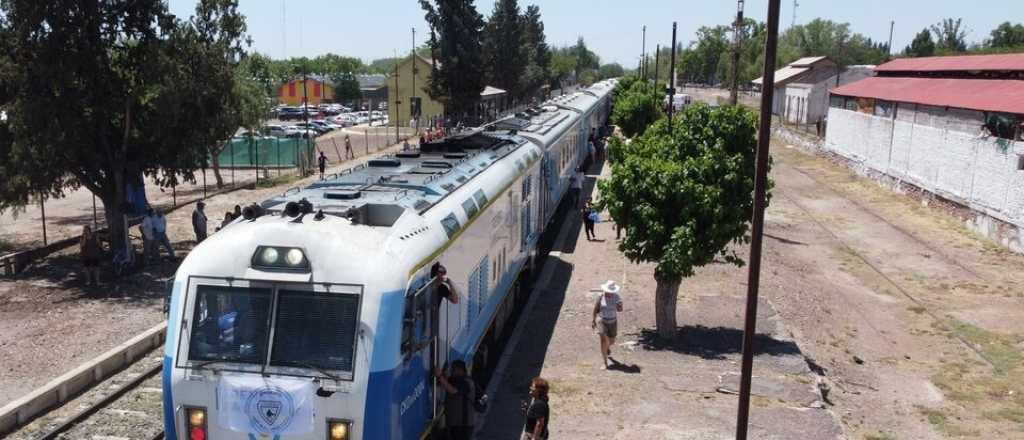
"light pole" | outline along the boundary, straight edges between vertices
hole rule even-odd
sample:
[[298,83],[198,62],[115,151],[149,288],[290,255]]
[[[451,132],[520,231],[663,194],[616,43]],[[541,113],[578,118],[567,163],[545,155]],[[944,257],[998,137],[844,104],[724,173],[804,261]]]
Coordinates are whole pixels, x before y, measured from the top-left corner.
[[740,43],[741,30],[743,26],[743,22],[744,0],[738,0],[738,6],[736,18],[734,25],[734,41],[733,48],[731,80],[730,101],[731,105],[737,105],[738,101],[739,73],[740,47]]

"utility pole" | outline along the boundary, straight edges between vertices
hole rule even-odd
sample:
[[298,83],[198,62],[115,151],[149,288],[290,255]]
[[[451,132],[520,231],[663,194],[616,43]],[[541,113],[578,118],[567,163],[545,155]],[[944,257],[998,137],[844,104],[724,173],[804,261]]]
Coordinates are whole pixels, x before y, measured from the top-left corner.
[[660,44],[656,45],[655,63],[654,78],[654,83],[656,87],[657,85],[659,71],[660,53]]
[[415,29],[413,26],[412,31],[412,46],[411,65],[412,71],[411,86],[412,88],[410,102],[410,116],[415,122],[415,127],[409,127],[414,128],[414,132],[418,134],[418,114],[414,114],[412,106],[416,99],[416,91],[415,82],[417,71],[417,65],[416,58],[417,60],[415,37]]
[[647,77],[646,75],[647,71],[646,54],[646,24],[642,28],[642,43],[641,66],[641,79],[642,77],[645,81]]
[[670,65],[670,70],[667,89],[667,94],[669,103],[668,114],[669,115],[668,122],[668,128],[670,136],[672,132],[672,121],[674,109],[675,81],[676,42],[676,37],[677,23],[673,21],[672,34],[672,47]]
[[797,10],[799,6],[798,0],[793,0],[793,7],[792,16],[791,27],[796,26],[797,12]]
[[777,41],[781,0],[769,0],[763,72],[763,87],[761,102],[756,161],[754,200],[747,292],[743,341],[740,385],[738,406],[736,440],[746,440],[748,427],[754,342],[757,309],[765,210],[766,204],[767,176],[772,119],[771,112],[774,91],[775,63],[777,52]]
[[889,38],[887,46],[887,58],[891,57],[892,52],[891,49],[894,30],[895,20],[891,21]]
[[[308,80],[306,65],[302,65],[303,77],[303,111],[305,127],[305,132],[307,144],[307,156],[310,160],[312,156],[309,128],[309,107],[307,86]],[[304,170],[301,175],[306,176]],[[259,171],[257,168],[257,174]]]
[[[399,64],[397,54],[397,50],[395,50],[395,74],[394,72],[395,80],[395,94],[396,98],[395,109],[395,114],[396,118],[395,123],[396,143],[398,143],[399,139],[400,106],[401,102],[399,91],[399,72],[398,68]],[[372,108],[370,111],[370,124],[372,127]],[[410,60],[414,63],[416,60]]]
[[744,0],[738,0],[738,5],[736,19],[734,26],[734,41],[733,48],[731,80],[730,104],[734,106],[738,103],[739,72],[740,50],[741,38],[740,37],[743,24]]

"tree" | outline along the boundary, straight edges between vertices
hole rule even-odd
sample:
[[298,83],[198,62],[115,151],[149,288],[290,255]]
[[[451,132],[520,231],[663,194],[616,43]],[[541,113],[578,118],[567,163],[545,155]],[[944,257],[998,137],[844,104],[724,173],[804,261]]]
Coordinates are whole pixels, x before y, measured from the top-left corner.
[[350,72],[345,72],[333,76],[332,80],[334,84],[335,95],[334,98],[335,102],[347,102],[361,99],[362,95],[360,84],[354,73]]
[[259,95],[252,97],[242,94],[257,93],[258,89],[240,79],[236,73],[237,61],[244,55],[241,46],[246,27],[244,18],[237,10],[237,0],[204,0],[197,4],[196,13],[189,21],[181,26],[181,37],[185,43],[181,45],[181,55],[191,62],[187,67],[193,80],[188,86],[202,99],[202,106],[194,110],[194,116],[203,118],[207,123],[193,129],[195,134],[206,148],[218,188],[223,187],[224,181],[220,171],[219,157],[226,146],[225,140],[230,138],[241,125],[259,123],[263,115],[256,115],[256,121],[243,118],[251,116],[247,112],[260,111],[266,104],[260,104],[255,108],[243,108],[243,103],[254,106]]
[[574,70],[575,76],[578,80],[582,77],[583,73],[589,70],[595,70],[599,68],[600,64],[600,59],[596,54],[589,50],[584,41],[583,37],[578,37],[577,42],[571,49],[573,57],[576,59]]
[[487,78],[489,84],[505,90],[513,99],[521,98],[524,86],[523,79],[527,65],[524,61],[528,56],[523,45],[524,37],[523,25],[517,0],[498,0],[494,5],[493,12],[484,29],[482,46]]
[[523,41],[526,64],[523,83],[524,88],[523,97],[535,96],[542,87],[549,82],[551,60],[552,56],[551,51],[546,42],[546,37],[544,31],[544,24],[541,19],[539,7],[535,5],[529,5],[521,20],[524,28]]
[[740,106],[726,106],[715,109],[699,103],[686,108],[672,125],[670,133],[667,118],[662,118],[640,136],[622,146],[621,158],[612,164],[611,177],[598,183],[600,190],[599,208],[607,210],[616,223],[626,225],[629,231],[618,247],[631,262],[656,262],[654,277],[657,283],[655,311],[658,336],[665,340],[672,340],[677,333],[676,306],[681,279],[694,275],[694,270],[718,259],[740,266],[743,260],[728,246],[732,243],[748,243],[749,222],[753,213],[753,197],[756,148],[756,115]]
[[999,49],[1004,48],[1024,47],[1024,24],[1019,23],[1015,25],[1008,22],[1004,22],[995,29],[990,32],[990,38],[986,43],[986,47]]
[[662,116],[661,106],[662,96],[652,83],[633,79],[627,81],[620,82],[615,93],[614,102],[611,118],[613,123],[620,128],[627,137],[634,137],[643,133],[649,125]]
[[[129,186],[139,187],[144,174],[155,177],[161,184],[173,183],[180,174],[190,180],[207,159],[207,141],[222,123],[208,118],[208,108],[221,108],[209,99],[219,93],[208,90],[221,82],[221,76],[207,77],[210,72],[193,57],[204,53],[228,60],[231,56],[197,45],[196,31],[167,12],[165,1],[149,0],[130,2],[66,2],[57,7],[46,1],[12,0],[0,2],[0,34],[4,47],[0,54],[0,83],[0,104],[8,113],[7,135],[0,135],[0,172],[5,177],[0,189],[0,209],[21,206],[38,197],[59,197],[76,188],[85,187],[102,201],[113,250],[125,248],[123,219]],[[202,0],[196,11],[227,19],[222,13],[233,8],[231,2]],[[223,20],[198,17],[196,23],[224,26]],[[240,41],[223,40],[222,48],[238,48]],[[219,29],[206,35],[236,32],[237,22],[233,30]]]
[[927,28],[917,34],[908,47],[904,49],[904,54],[909,57],[924,57],[933,56],[936,48],[930,32]]
[[574,81],[577,79],[572,76],[576,70],[577,59],[571,54],[567,48],[555,48],[552,52],[550,70],[551,88],[562,88],[565,81],[570,79]]
[[599,72],[599,79],[617,78],[624,76],[624,68],[620,64],[616,63],[603,64],[598,70]]
[[458,118],[468,117],[475,113],[475,107],[485,86],[481,38],[481,34],[484,23],[482,17],[477,11],[471,0],[419,0],[422,7],[426,12],[425,17],[431,31],[430,45],[434,56],[432,58],[437,61],[428,86],[428,92],[431,97],[444,103],[447,113]]
[[931,31],[935,37],[937,50],[945,52],[956,53],[964,52],[967,50],[966,39],[967,30],[962,26],[962,18],[953,19],[947,18],[942,21],[930,27]]
[[388,57],[372,60],[366,70],[370,73],[390,75],[394,73],[395,65],[402,61],[402,58]]

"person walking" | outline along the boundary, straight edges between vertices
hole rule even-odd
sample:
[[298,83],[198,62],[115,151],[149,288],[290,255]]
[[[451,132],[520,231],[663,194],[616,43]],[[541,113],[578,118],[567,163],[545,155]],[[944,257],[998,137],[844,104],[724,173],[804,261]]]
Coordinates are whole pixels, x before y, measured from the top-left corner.
[[320,175],[320,180],[324,180],[324,177],[327,164],[327,158],[324,152],[320,150],[318,159],[318,163]]
[[582,172],[582,166],[581,168],[576,169],[570,178],[570,199],[574,208],[578,208],[583,185],[584,176]]
[[207,217],[204,210],[205,206],[204,202],[200,201],[196,203],[196,207],[192,214],[192,224],[196,238],[196,244],[200,243],[207,238]]
[[158,258],[159,256],[159,246],[163,246],[167,251],[170,259],[175,260],[175,253],[167,235],[166,230],[167,229],[166,218],[161,210],[156,210],[154,219],[152,225],[156,243],[153,245]]
[[[603,361],[603,369],[608,369],[608,360],[611,354],[611,346],[614,345],[617,334],[617,314],[623,310],[621,298],[619,294],[620,288],[613,280],[609,280],[601,286],[602,294],[595,303],[592,316],[592,328],[597,329],[600,337],[600,344]],[[599,323],[597,320],[599,315],[601,319]]]
[[348,134],[346,134],[345,137],[344,141],[345,147],[345,153],[346,159],[354,159],[354,154],[352,150],[351,142],[350,138]]
[[451,376],[445,377],[440,369],[435,369],[435,375],[440,385],[445,391],[445,420],[449,440],[471,440],[473,432],[476,412],[481,412],[486,404],[486,394],[479,399],[476,398],[477,390],[473,380],[469,377],[465,362],[461,360],[454,360],[451,366]]
[[520,440],[544,440],[548,438],[548,429],[550,422],[550,408],[548,403],[549,385],[545,379],[538,377],[532,380],[529,392],[531,399],[528,405],[524,401],[524,406],[526,410],[526,420]]
[[102,249],[97,238],[94,234],[91,227],[87,225],[85,225],[80,240],[80,256],[85,274],[86,284],[90,286],[97,286],[99,279],[99,266],[102,255]]
[[147,210],[140,227],[143,239],[143,258],[146,263],[150,262],[153,258],[154,251],[156,250],[157,245],[156,243],[157,239],[154,227],[154,224],[156,220],[155,211],[151,206]]
[[220,225],[217,229],[218,231],[221,230],[231,223],[235,218],[235,217],[231,211],[227,211],[224,215],[223,219]]
[[596,234],[594,228],[598,218],[598,215],[596,211],[593,207],[590,199],[588,198],[584,206],[581,210],[581,215],[585,230],[586,236],[588,241],[596,240]]
[[408,139],[405,139],[403,142],[402,150],[405,151],[409,151],[411,148]]

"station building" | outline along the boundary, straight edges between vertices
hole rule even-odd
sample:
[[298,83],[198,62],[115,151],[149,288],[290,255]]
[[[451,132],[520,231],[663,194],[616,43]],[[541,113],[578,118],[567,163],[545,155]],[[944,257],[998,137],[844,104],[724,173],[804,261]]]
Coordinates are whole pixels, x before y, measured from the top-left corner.
[[[407,57],[399,63],[395,71],[387,80],[387,95],[389,121],[397,121],[400,126],[409,126],[413,120],[412,115],[415,108],[419,111],[419,127],[426,126],[430,121],[445,117],[445,108],[443,102],[431,98],[427,92],[433,68],[441,63],[418,55]],[[487,85],[481,93],[481,98],[476,112],[483,118],[493,118],[508,108],[508,93],[504,90]]]
[[1024,54],[1005,54],[897,59],[876,67],[875,76],[832,89],[824,148],[846,158],[866,173],[882,176],[900,185],[907,185],[970,210],[968,225],[1014,250],[1024,253],[1024,92]]
[[[824,118],[828,109],[829,99],[828,92],[830,88],[857,81],[872,75],[873,66],[840,66],[826,56],[800,58],[775,72],[772,113],[780,117],[784,122],[794,124],[815,124]],[[754,85],[763,88],[763,77],[752,81]]]
[[326,78],[316,75],[310,75],[305,80],[305,85],[302,77],[291,80],[278,87],[278,99],[280,103],[292,106],[299,106],[305,103],[312,105],[318,105],[325,102],[333,102],[334,96],[334,88]]

